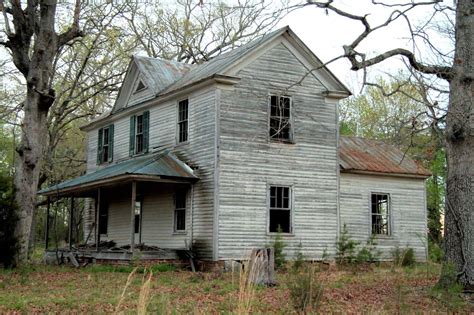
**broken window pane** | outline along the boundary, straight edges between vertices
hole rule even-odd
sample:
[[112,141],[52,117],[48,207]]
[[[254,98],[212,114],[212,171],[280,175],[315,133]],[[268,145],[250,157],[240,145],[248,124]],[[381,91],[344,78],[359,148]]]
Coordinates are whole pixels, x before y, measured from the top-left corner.
[[371,220],[372,234],[377,235],[390,235],[389,204],[389,195],[385,194],[371,193]]
[[292,137],[291,128],[291,98],[286,96],[276,96],[272,95],[270,98],[270,128],[269,132],[270,138],[275,140],[282,141],[291,141],[291,135]]

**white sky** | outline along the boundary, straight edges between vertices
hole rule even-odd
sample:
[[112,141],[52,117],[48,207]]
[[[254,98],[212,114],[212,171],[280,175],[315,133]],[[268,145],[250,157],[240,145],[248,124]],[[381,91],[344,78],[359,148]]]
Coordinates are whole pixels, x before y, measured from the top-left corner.
[[[331,11],[326,15],[325,11],[314,6],[307,6],[289,14],[278,24],[277,28],[288,25],[324,63],[343,53],[343,44],[350,44],[363,30],[362,23],[342,17]],[[405,48],[412,50],[412,42],[408,39],[409,34],[406,22],[399,20],[389,27],[381,29],[370,35],[368,39],[364,40],[357,51],[365,53],[369,56],[395,48]],[[371,1],[365,0],[335,0],[335,6],[351,13],[363,15],[369,13],[369,21],[373,26],[385,20],[392,9],[386,9],[371,5]],[[350,63],[346,60],[339,60],[329,65],[329,69],[352,90],[355,95],[359,92],[362,79],[362,72],[356,73],[350,70]],[[404,66],[399,57],[392,58],[369,70],[370,77],[382,75],[386,72],[395,73]],[[430,7],[424,7],[420,6],[410,14],[412,23],[417,25],[427,18],[431,12]],[[449,50],[450,46],[448,41],[444,40],[435,34],[431,34],[430,39],[445,50]],[[384,0],[385,4],[396,1]],[[401,0],[395,2],[410,2]],[[423,58],[428,53],[422,53]],[[420,51],[426,51],[422,47]]]

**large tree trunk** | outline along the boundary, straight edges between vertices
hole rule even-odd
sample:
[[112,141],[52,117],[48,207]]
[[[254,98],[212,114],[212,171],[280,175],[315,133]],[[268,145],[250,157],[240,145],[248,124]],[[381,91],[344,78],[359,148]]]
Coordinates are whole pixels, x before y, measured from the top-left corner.
[[459,0],[457,4],[456,25],[456,43],[453,70],[454,75],[450,85],[450,100],[449,111],[447,115],[446,150],[448,168],[447,177],[446,211],[445,218],[445,242],[446,262],[454,264],[457,271],[457,280],[469,290],[473,290],[474,286],[474,182],[474,83],[474,3],[470,0]]
[[[33,225],[36,206],[36,196],[44,146],[48,136],[46,119],[49,109],[54,101],[54,92],[51,88],[51,82],[53,62],[58,50],[58,38],[54,28],[56,9],[56,1],[40,1],[39,12],[32,6],[26,16],[17,6],[15,18],[16,24],[16,33],[14,38],[22,42],[13,42],[13,61],[26,78],[27,86],[26,98],[23,104],[24,115],[22,125],[22,133],[20,143],[17,149],[19,156],[15,177],[16,190],[16,199],[19,206],[18,214],[19,218],[15,232],[17,238],[19,242],[19,251],[15,261],[18,265],[27,262],[30,245],[30,235],[34,229]],[[28,14],[39,14],[39,26],[34,23],[27,23]],[[31,39],[34,32],[35,36],[31,57],[28,58]],[[19,28],[20,22],[25,23]]]
[[28,87],[27,97],[24,103],[24,115],[21,141],[18,150],[19,158],[15,176],[17,192],[16,199],[19,206],[19,219],[16,230],[16,235],[19,242],[19,252],[17,260],[18,264],[24,263],[28,257],[28,251],[30,247],[30,234],[34,229],[32,225],[36,207],[36,197],[40,168],[40,162],[43,148],[47,134],[46,123],[47,110],[40,110],[41,106],[40,95]]

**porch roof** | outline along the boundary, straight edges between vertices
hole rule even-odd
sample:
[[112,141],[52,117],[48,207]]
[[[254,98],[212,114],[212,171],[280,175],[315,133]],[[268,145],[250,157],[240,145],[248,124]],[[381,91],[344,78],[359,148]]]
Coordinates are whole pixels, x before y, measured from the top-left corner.
[[95,188],[116,183],[123,183],[127,181],[144,181],[167,182],[193,182],[199,179],[188,165],[178,159],[175,155],[168,151],[155,154],[142,156],[131,159],[98,169],[97,171],[80,176],[51,186],[38,191],[38,194],[49,196],[57,196],[71,194],[81,191],[86,191]]

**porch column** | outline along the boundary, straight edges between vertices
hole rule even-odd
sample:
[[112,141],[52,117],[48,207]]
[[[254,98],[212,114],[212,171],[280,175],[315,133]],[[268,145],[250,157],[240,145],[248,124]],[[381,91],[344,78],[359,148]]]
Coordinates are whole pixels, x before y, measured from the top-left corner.
[[48,248],[49,243],[49,239],[50,217],[50,198],[48,195],[47,200],[46,218],[45,239],[45,250],[49,249]]
[[68,235],[69,247],[70,251],[72,248],[72,234],[74,211],[74,197],[71,197],[70,213],[69,222],[69,231]]
[[130,249],[132,253],[134,250],[134,245],[135,225],[135,213],[136,193],[136,182],[134,181],[132,182],[131,201],[131,218],[130,222],[131,224],[130,234],[131,232]]
[[99,251],[100,239],[100,231],[99,227],[100,217],[101,194],[101,189],[99,188],[97,193],[97,197],[95,199],[95,228],[96,245],[96,249],[97,253]]

